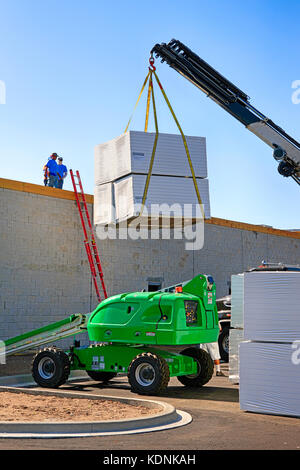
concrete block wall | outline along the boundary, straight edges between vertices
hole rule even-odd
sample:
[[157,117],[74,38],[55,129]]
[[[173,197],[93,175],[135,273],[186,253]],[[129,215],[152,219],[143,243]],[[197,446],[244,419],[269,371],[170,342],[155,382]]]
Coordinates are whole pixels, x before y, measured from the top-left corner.
[[[0,339],[4,340],[22,333],[59,320],[74,313],[87,313],[93,310],[97,303],[83,241],[83,234],[73,193],[40,186],[0,179],[0,207],[1,239],[0,262]],[[294,233],[226,221],[221,219],[212,219],[205,222],[205,236],[203,249],[199,251],[185,251],[185,240],[124,240],[109,240],[97,241],[107,288],[109,295],[146,288],[148,278],[162,278],[164,287],[188,279],[199,273],[209,273],[215,278],[218,297],[227,294],[231,275],[257,265],[264,259],[274,262],[300,264],[300,233]],[[93,198],[87,194],[89,211],[92,217]],[[70,340],[64,340],[63,344],[70,344]]]
[[0,280],[1,290],[0,335],[1,339],[5,339],[59,320],[73,313],[89,311],[91,303],[91,283],[87,259],[83,243],[83,236],[79,229],[75,201],[49,197],[31,193],[0,188],[1,247],[0,254]]

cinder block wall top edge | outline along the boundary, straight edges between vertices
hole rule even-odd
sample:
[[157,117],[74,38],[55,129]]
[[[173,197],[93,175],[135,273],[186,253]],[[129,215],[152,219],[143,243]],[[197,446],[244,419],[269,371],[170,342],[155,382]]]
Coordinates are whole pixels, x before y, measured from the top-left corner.
[[[72,200],[76,201],[75,195],[73,191],[63,190],[35,184],[18,181],[0,178],[0,188],[2,188],[17,191],[45,196],[60,199]],[[85,194],[86,199],[87,203],[93,204],[93,195]]]
[[[0,178],[0,188],[11,190],[24,192],[53,198],[69,200],[76,200],[74,192],[70,191],[47,187],[40,185],[19,181],[2,178]],[[212,217],[212,218],[205,220],[205,224],[215,225],[249,231],[270,234],[270,235],[281,236],[296,239],[300,239],[300,231],[292,231],[279,229],[258,225]],[[89,194],[85,194],[87,203],[93,204],[94,200],[94,196]]]

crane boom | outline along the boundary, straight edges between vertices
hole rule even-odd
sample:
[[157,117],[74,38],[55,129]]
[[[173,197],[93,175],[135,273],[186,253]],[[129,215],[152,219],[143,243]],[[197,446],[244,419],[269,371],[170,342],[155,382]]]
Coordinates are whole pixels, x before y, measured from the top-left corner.
[[292,177],[300,186],[300,143],[290,136],[270,119],[264,115],[250,104],[250,98],[242,91],[218,72],[186,46],[178,40],[172,39],[167,45],[166,43],[156,44],[150,53],[159,57],[170,66],[200,89],[209,97],[244,125],[249,130],[271,147],[273,150],[273,157],[279,162],[278,169],[279,173],[286,177]]

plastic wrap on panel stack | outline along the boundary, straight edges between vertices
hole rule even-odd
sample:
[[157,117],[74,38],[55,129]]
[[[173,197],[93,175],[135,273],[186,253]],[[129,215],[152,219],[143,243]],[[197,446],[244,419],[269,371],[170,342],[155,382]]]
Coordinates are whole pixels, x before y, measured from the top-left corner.
[[229,380],[235,384],[239,383],[239,344],[244,338],[244,330],[243,332],[244,324],[244,274],[231,275],[231,288],[232,292],[231,299],[231,324],[229,344]]
[[[97,185],[113,181],[124,176],[132,173],[141,174],[147,174],[149,167],[155,137],[155,133],[149,133],[138,131],[128,131],[128,132],[110,141],[95,147],[95,184]],[[152,175],[180,176],[191,177],[191,172],[185,150],[181,135],[160,133],[158,138],[154,162],[152,170]],[[186,139],[196,178],[207,178],[206,138],[202,137],[186,136]]]
[[[192,181],[188,178],[175,178],[168,176],[152,176],[145,206],[146,210],[151,211],[151,215],[156,217],[160,214],[163,216],[168,216],[171,208],[174,217],[182,217],[184,214],[183,200],[186,205],[190,204],[191,208],[195,208],[197,201],[196,193]],[[133,175],[124,178],[114,183],[114,192],[116,207],[116,219],[119,223],[124,220],[138,215],[135,208],[142,203],[144,189],[146,181],[146,175]],[[210,218],[208,180],[198,178],[197,180],[199,191],[201,195],[206,218]],[[201,213],[198,215],[194,209],[194,212],[186,211],[186,215],[190,217],[201,217]]]
[[[134,204],[141,204],[153,149],[155,134],[138,131],[130,131],[118,137],[95,147],[95,197],[94,224],[113,223],[136,217],[138,205],[134,211]],[[190,217],[202,217],[202,211],[196,212],[195,206],[198,202],[190,167],[181,135],[159,133],[149,187],[145,206],[149,214],[150,204],[166,204],[170,206],[177,203],[181,205],[180,218],[184,210],[184,205],[194,205],[194,212]],[[210,218],[210,206],[207,173],[206,141],[205,137],[186,136],[187,143],[201,199],[204,206],[205,218]],[[114,210],[99,208],[95,207],[109,202],[108,189],[100,191],[100,187],[112,183],[112,190],[111,199]],[[115,210],[116,219],[112,216]]]
[[300,416],[300,299],[300,272],[292,271],[259,271],[244,273],[243,278],[243,286],[244,340],[239,343],[239,372],[240,394],[240,407],[244,410],[283,415]]
[[245,299],[244,312],[244,318],[245,339],[258,341],[287,342],[292,342],[300,339],[300,272],[285,271],[281,272],[277,271],[275,272],[261,272],[245,273],[244,292]]
[[289,343],[255,342],[250,341],[240,343],[240,359],[241,363],[240,372],[240,407],[242,410],[268,414],[286,415],[300,417],[300,343],[297,349]]
[[113,183],[106,183],[102,185],[95,186],[94,193],[94,225],[104,225],[111,224],[115,222],[115,214],[113,198]]
[[94,151],[95,175],[95,186],[111,182],[131,172],[131,164],[130,141],[130,134],[126,133],[108,142],[96,146]]

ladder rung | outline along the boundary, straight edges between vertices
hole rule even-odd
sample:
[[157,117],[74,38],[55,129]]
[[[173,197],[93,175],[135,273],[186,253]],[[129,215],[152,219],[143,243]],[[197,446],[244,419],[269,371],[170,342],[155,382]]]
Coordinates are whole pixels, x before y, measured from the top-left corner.
[[[70,170],[75,195],[82,225],[83,230],[85,236],[90,236],[90,238],[85,238],[84,243],[87,253],[90,269],[94,284],[97,296],[99,302],[101,302],[100,289],[97,280],[97,276],[99,275],[101,282],[102,289],[104,298],[107,298],[106,286],[105,286],[101,263],[97,247],[89,213],[86,202],[84,192],[82,186],[80,176],[78,171],[76,175],[74,175],[72,170]],[[77,191],[76,186],[80,186],[80,191]],[[83,215],[86,214],[86,221]],[[76,184],[75,178],[78,180]],[[88,227],[86,226],[86,222],[88,223]]]

